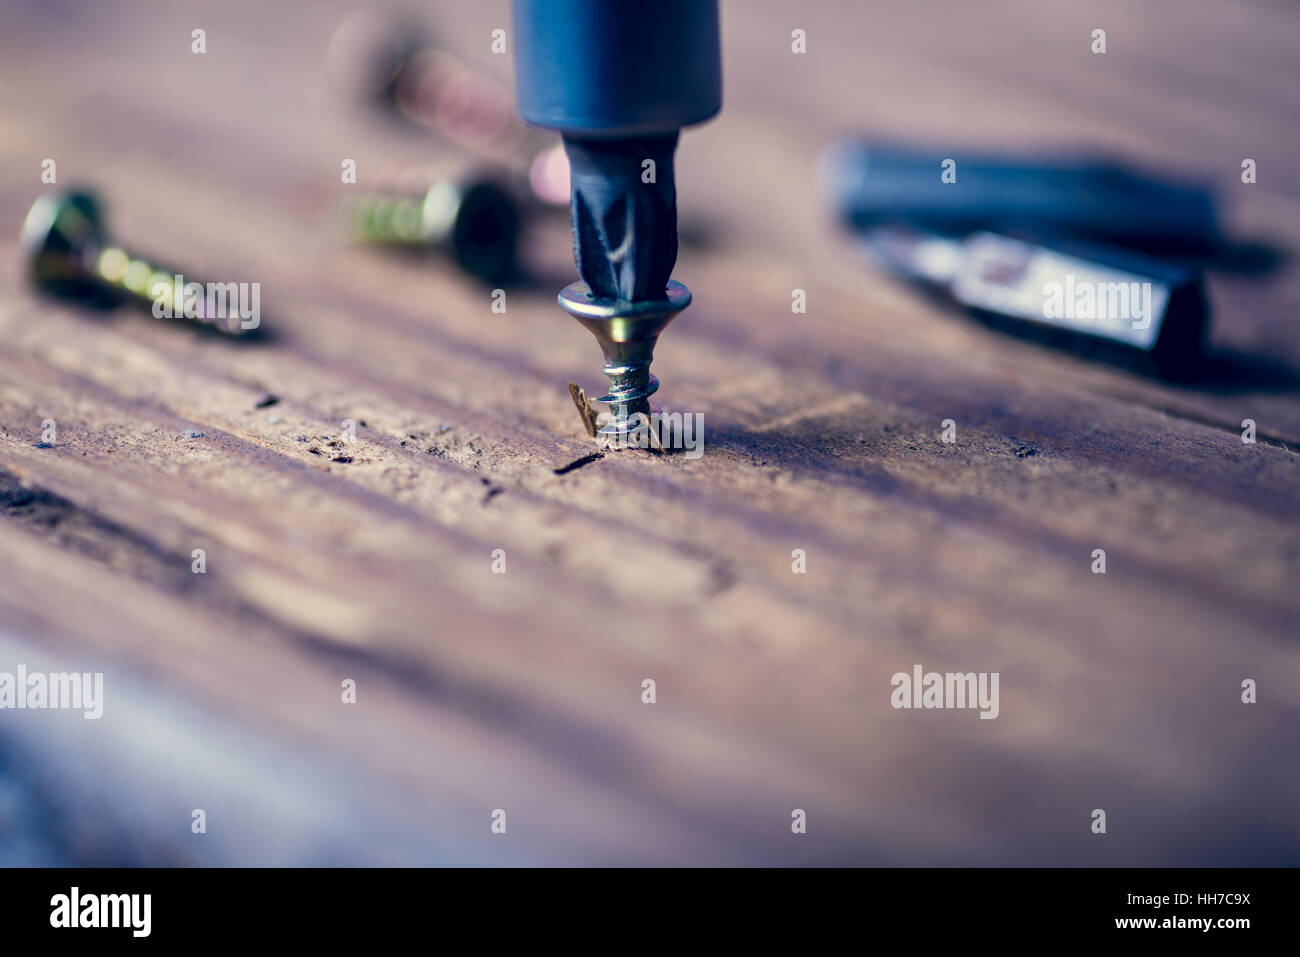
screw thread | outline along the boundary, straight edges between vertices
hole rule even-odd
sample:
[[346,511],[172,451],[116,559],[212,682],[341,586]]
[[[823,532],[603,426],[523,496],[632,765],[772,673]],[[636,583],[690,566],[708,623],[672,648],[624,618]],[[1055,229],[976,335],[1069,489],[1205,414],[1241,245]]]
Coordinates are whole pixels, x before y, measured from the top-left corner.
[[176,292],[175,273],[159,266],[118,246],[110,245],[87,251],[85,265],[97,282],[118,295],[150,303],[156,299],[154,291],[161,283],[167,288],[161,294],[174,297]]
[[610,419],[606,430],[622,434],[640,427],[639,414],[649,416],[653,410],[648,398],[658,390],[659,384],[657,377],[650,373],[650,359],[642,363],[620,365],[606,364],[604,371],[610,382],[609,392],[595,400],[609,405]]
[[[132,300],[151,307],[160,306],[172,318],[185,318],[211,325],[226,333],[237,334],[244,332],[238,312],[232,314],[231,303],[225,294],[217,295],[209,293],[211,286],[192,280],[186,281],[181,271],[159,265],[117,246],[109,245],[86,250],[84,266],[98,284],[116,296]],[[186,291],[191,284],[202,290],[197,296]]]
[[371,191],[352,198],[344,204],[344,214],[348,228],[356,239],[363,242],[406,245],[419,245],[428,243],[431,239],[424,211],[426,195],[414,195],[392,190],[388,191]]

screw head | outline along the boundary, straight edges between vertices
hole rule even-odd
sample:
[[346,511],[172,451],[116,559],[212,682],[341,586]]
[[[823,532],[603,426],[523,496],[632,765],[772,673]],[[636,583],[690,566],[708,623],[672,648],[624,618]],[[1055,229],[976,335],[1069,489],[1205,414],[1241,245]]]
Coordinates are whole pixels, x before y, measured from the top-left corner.
[[447,246],[456,262],[469,274],[490,281],[508,280],[516,270],[520,216],[517,202],[511,192],[490,179],[474,177],[464,182],[442,181],[427,194],[423,210],[424,226],[427,235],[445,235]]
[[20,233],[19,244],[28,264],[29,279],[38,287],[51,292],[66,293],[84,292],[94,288],[93,277],[85,265],[87,254],[103,244],[105,236],[98,201],[92,193],[86,191],[49,192],[39,198],[30,209]]
[[559,304],[593,334],[600,344],[608,360],[626,360],[644,351],[646,363],[660,333],[691,301],[691,295],[686,286],[674,280],[668,280],[664,298],[630,302],[593,296],[587,283],[581,281],[570,284],[558,295]]

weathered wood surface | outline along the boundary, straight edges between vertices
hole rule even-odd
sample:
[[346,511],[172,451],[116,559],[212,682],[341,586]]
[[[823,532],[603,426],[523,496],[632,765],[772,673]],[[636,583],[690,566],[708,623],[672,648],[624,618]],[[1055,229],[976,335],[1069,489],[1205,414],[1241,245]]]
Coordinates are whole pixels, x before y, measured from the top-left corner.
[[[1072,4],[871,2],[725,5],[726,110],[714,124],[686,134],[678,159],[680,209],[708,241],[683,248],[677,271],[697,300],[663,338],[656,362],[668,406],[705,412],[704,457],[611,454],[557,475],[589,452],[564,384],[600,385],[597,347],[553,302],[572,271],[565,223],[541,224],[526,249],[537,281],[510,292],[505,316],[448,266],[348,248],[327,226],[344,156],[375,176],[454,154],[429,137],[339,103],[321,79],[321,54],[344,4],[5,5],[0,54],[2,289],[0,296],[0,669],[103,670],[106,716],[0,711],[0,862],[216,863],[1294,863],[1300,850],[1297,767],[1300,378],[1300,272],[1291,260],[1269,275],[1214,273],[1211,284],[1221,375],[1176,388],[993,334],[867,270],[830,223],[814,184],[818,154],[834,134],[861,130],[962,145],[1094,146],[1221,184],[1233,234],[1293,250],[1300,239],[1295,8],[1286,2]],[[14,237],[49,156],[60,180],[99,186],[121,240],[214,278],[260,282],[271,342],[239,346],[127,311],[105,316],[39,299],[23,288]],[[891,709],[889,676],[919,663],[929,670],[1000,672],[1001,716]],[[442,3],[425,11],[450,50],[506,81],[509,64],[487,52],[490,29],[508,24],[506,3]],[[1260,183],[1238,183],[1241,158],[1258,160]],[[1111,52],[1090,55],[1086,37],[1105,27]],[[345,418],[359,422],[356,444],[336,449]],[[1108,810],[1109,834],[1089,833],[1091,809]],[[789,53],[792,28],[808,30],[808,55]],[[808,290],[808,315],[790,314],[791,289]],[[1259,704],[1239,703],[1242,679],[1259,681]],[[209,834],[190,835],[191,809],[206,809]],[[208,54],[189,53],[192,28],[207,29]],[[508,810],[508,835],[488,832],[494,808]],[[791,809],[808,811],[808,834],[790,834]],[[1242,444],[1241,419],[1255,418],[1262,441]],[[54,448],[39,447],[44,418],[60,427]],[[206,549],[208,574],[190,574],[191,549]],[[340,704],[342,679],[358,681],[358,704]],[[959,425],[955,446],[938,441],[944,418]],[[1089,572],[1096,547],[1107,549],[1108,574]],[[657,681],[657,704],[640,703],[642,679]],[[807,551],[807,575],[791,573],[794,548]],[[496,548],[507,552],[507,575],[489,568]]]

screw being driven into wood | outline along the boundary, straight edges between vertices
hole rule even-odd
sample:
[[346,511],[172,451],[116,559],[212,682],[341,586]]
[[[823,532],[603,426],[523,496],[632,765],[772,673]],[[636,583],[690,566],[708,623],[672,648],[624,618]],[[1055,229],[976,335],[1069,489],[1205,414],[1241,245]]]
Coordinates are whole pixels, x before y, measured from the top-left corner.
[[558,295],[559,304],[595,336],[604,356],[604,371],[610,382],[609,392],[595,400],[609,405],[608,412],[595,435],[598,444],[607,448],[649,448],[662,440],[651,417],[657,412],[648,400],[659,388],[658,379],[649,371],[658,337],[675,316],[690,304],[691,294],[683,283],[669,280],[664,298],[628,302],[593,296],[587,284],[581,281],[570,284]]
[[516,269],[520,213],[512,193],[491,179],[478,175],[437,177],[429,186],[430,176],[410,177],[392,187],[365,192],[343,201],[345,225],[358,242],[429,248],[450,256],[467,273],[489,281],[511,279]]
[[[721,62],[717,0],[659,0],[648,17],[638,4],[612,4],[604,0],[513,0],[513,41],[518,112],[528,125],[559,132],[569,161],[571,219],[575,264],[581,279],[560,292],[559,304],[594,334],[602,348],[611,389],[599,401],[609,404],[607,420],[594,436],[602,446],[649,448],[662,438],[648,398],[659,386],[649,369],[658,336],[692,298],[685,286],[670,279],[679,250],[673,160],[681,129],[713,117],[721,108]],[[590,432],[589,408],[577,386],[570,386],[575,401],[583,407],[584,426]]]
[[163,302],[179,315],[232,336],[245,335],[256,327],[245,327],[240,314],[221,315],[228,310],[211,310],[207,296],[186,297],[184,282],[178,284],[179,271],[162,267],[109,241],[96,196],[86,190],[43,194],[32,206],[23,224],[19,243],[28,264],[29,278],[37,288],[54,295],[104,304],[131,301],[152,307]]

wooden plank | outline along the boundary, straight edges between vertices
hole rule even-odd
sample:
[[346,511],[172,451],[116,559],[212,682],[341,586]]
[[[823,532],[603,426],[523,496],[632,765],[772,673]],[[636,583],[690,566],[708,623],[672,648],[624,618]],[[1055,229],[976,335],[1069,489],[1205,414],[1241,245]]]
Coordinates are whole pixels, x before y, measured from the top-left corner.
[[[28,42],[3,58],[0,105],[11,122],[0,164],[0,219],[17,222],[36,193],[40,159],[57,156],[61,182],[88,179],[104,188],[120,236],[212,276],[260,281],[272,340],[242,346],[128,312],[95,316],[23,291],[13,238],[0,244],[7,282],[0,300],[0,665],[105,671],[109,705],[102,723],[0,712],[0,769],[30,825],[0,849],[2,861],[118,862],[215,863],[1279,863],[1300,850],[1295,769],[1274,759],[1293,741],[1300,691],[1294,647],[1300,532],[1295,264],[1268,276],[1214,275],[1219,376],[1178,389],[990,333],[868,271],[830,224],[814,179],[820,150],[835,135],[858,128],[952,142],[1045,146],[1080,138],[1221,184],[1240,236],[1295,247],[1300,186],[1282,174],[1293,146],[1279,74],[1295,69],[1284,7],[1261,1],[1191,19],[1167,1],[1077,13],[1007,0],[972,10],[901,3],[726,6],[727,109],[716,123],[685,135],[678,171],[686,242],[677,269],[697,301],[663,338],[656,363],[667,405],[705,412],[705,455],[590,454],[564,383],[599,384],[595,343],[553,303],[573,269],[564,221],[537,223],[526,250],[533,279],[509,290],[506,315],[447,265],[349,248],[328,227],[340,158],[357,158],[363,177],[453,155],[446,147],[338,104],[319,81],[319,53],[345,6],[328,4],[306,24],[246,2],[201,7],[212,53],[188,53],[191,10],[86,11],[77,31],[30,10],[20,16]],[[921,662],[927,669],[1000,672],[999,719],[891,709],[890,676]],[[449,45],[504,80],[507,68],[481,42],[505,11],[471,4],[438,26]],[[80,68],[26,97],[55,35]],[[1086,815],[1100,805],[1124,825],[1114,842],[1093,840]],[[1243,149],[1270,172],[1251,188],[1233,183]],[[1094,60],[1084,39],[1104,19],[1114,51]],[[187,833],[190,810],[211,807],[207,838]],[[808,56],[788,53],[793,26],[811,31]],[[487,830],[495,807],[510,812],[508,841]],[[809,810],[810,833],[792,841],[790,811]],[[1246,677],[1262,683],[1258,706],[1238,702]],[[790,314],[793,288],[808,290],[809,314]],[[1241,419],[1256,419],[1261,442],[1241,443]],[[358,704],[339,702],[346,677],[359,681]],[[1094,548],[1107,549],[1107,575],[1090,573]],[[40,443],[44,418],[60,429],[53,448]],[[193,548],[207,552],[207,574],[190,572]],[[958,423],[955,446],[938,440],[946,418]],[[643,679],[657,681],[657,703],[641,703]]]

